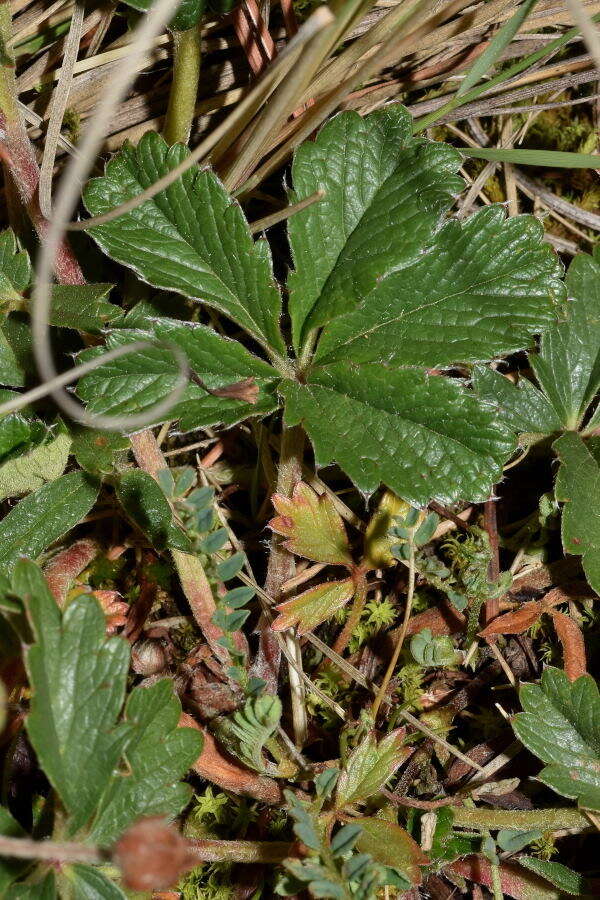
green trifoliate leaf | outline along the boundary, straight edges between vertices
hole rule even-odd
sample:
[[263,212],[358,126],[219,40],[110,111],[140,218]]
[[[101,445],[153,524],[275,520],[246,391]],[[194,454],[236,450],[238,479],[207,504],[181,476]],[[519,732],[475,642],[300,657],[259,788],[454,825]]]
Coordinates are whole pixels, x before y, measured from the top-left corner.
[[394,106],[363,118],[353,111],[337,116],[323,128],[315,142],[307,142],[297,151],[293,166],[294,201],[304,199],[320,189],[326,192],[324,199],[289,219],[289,233],[295,269],[289,280],[291,295],[290,304],[295,346],[299,347],[309,330],[358,305],[380,279],[392,271],[402,268],[417,260],[438,226],[440,215],[450,207],[453,197],[464,185],[456,175],[461,159],[455,150],[443,144],[413,140],[410,115],[404,109]]
[[193,728],[178,728],[182,707],[169,680],[164,679],[149,687],[136,687],[129,696],[125,709],[125,718],[130,738],[125,750],[126,768],[122,773],[114,774],[102,798],[90,835],[91,839],[103,846],[111,845],[131,823],[141,817],[157,815],[173,818],[179,814],[191,797],[191,788],[179,780],[200,755],[202,748],[202,734]]
[[[157,287],[178,292],[207,304],[226,314],[262,343],[283,354],[285,349],[279,328],[281,297],[273,277],[270,250],[265,240],[254,241],[239,205],[231,198],[213,172],[196,166],[190,169],[165,191],[114,221],[91,229],[90,233],[109,255],[132,268],[145,280]],[[84,194],[86,206],[92,214],[101,214],[136,195],[182,161],[190,152],[180,144],[170,148],[158,134],[146,133],[136,148],[128,145],[108,164],[105,176],[91,180]]]
[[600,518],[598,511],[600,504],[600,468],[596,457],[576,433],[567,433],[557,440],[553,446],[560,460],[560,464],[555,489],[556,498],[564,503],[561,523],[562,541],[565,552],[581,556],[585,573],[590,585],[596,592],[600,594]]
[[31,561],[21,560],[16,566],[13,581],[14,592],[22,599],[36,642],[26,651],[26,665],[32,692],[30,712],[26,722],[28,734],[41,766],[69,814],[71,834],[86,824],[94,811],[118,761],[127,731],[115,725],[123,702],[130,649],[123,639],[105,637],[106,620],[98,601],[88,596],[77,597],[62,614],[50,592],[39,568]]
[[451,638],[447,635],[433,636],[431,629],[424,629],[412,637],[410,644],[410,650],[416,662],[425,667],[456,665],[460,660],[460,656],[455,649]]
[[19,556],[37,557],[48,547],[81,521],[87,514],[95,502],[98,492],[98,482],[81,472],[75,472],[61,477],[39,489],[19,502],[0,523],[0,566],[11,568]]
[[[123,330],[113,332],[106,343],[109,348],[125,345],[137,340],[151,340],[174,344],[184,353],[193,371],[211,391],[253,378],[257,389],[252,403],[242,399],[214,396],[197,384],[189,384],[182,399],[162,418],[179,419],[183,431],[216,424],[233,424],[252,415],[266,415],[278,406],[274,391],[279,375],[269,364],[250,353],[240,343],[222,337],[208,327],[160,320],[150,332]],[[80,380],[78,390],[80,396],[88,405],[89,411],[96,414],[121,415],[142,412],[168,396],[177,384],[178,367],[172,351],[166,346],[156,346],[137,351],[100,367]],[[95,349],[81,354],[82,361],[100,355],[106,351]]]
[[350,359],[354,362],[383,362],[389,365],[434,367],[476,362],[507,354],[531,345],[534,335],[555,321],[554,300],[563,297],[564,287],[560,280],[560,264],[550,247],[543,243],[543,227],[534,217],[520,216],[507,220],[503,206],[493,206],[477,213],[463,225],[454,221],[447,223],[431,241],[426,253],[413,264],[378,281],[355,310],[341,315],[325,328],[316,353],[316,361],[321,365]]
[[117,496],[128,516],[148,538],[154,548],[161,550],[168,547],[192,553],[192,543],[182,529],[175,524],[171,507],[159,485],[151,475],[139,469],[125,471],[119,479],[116,490]]
[[82,864],[76,864],[69,866],[62,866],[62,872],[69,881],[72,889],[72,900],[128,900],[123,892],[114,882],[110,880],[97,868]]
[[547,765],[537,777],[560,795],[578,800],[580,806],[594,810],[600,810],[600,696],[597,684],[591,676],[582,676],[572,683],[562,670],[550,667],[543,672],[540,685],[525,684],[521,687],[519,695],[524,712],[517,714],[513,723],[515,733],[525,746]]
[[310,372],[306,386],[285,381],[280,389],[286,400],[286,420],[288,424],[302,423],[312,441],[318,467],[337,462],[361,490],[372,493],[382,481],[400,496],[418,506],[425,506],[432,497],[447,503],[462,497],[483,501],[489,494],[489,487],[501,477],[502,465],[515,445],[514,437],[496,421],[493,411],[480,404],[457,380],[372,365],[356,366],[337,364]]
[[404,744],[405,729],[396,729],[378,742],[374,733],[370,731],[352,753],[339,777],[336,792],[336,807],[340,808],[365,800],[379,792],[410,752]]
[[29,493],[58,478],[63,472],[67,464],[71,442],[70,436],[66,432],[61,432],[47,442],[23,454],[15,457],[0,465],[0,500],[12,497],[17,497]]
[[68,328],[90,333],[98,333],[108,323],[116,318],[122,312],[119,308],[105,299],[112,287],[110,284],[86,284],[84,285],[59,285],[53,286],[52,295],[52,303],[49,321],[51,325]]
[[230,715],[218,720],[215,733],[221,744],[247,766],[256,771],[264,774],[268,767],[263,755],[263,748],[275,732],[281,716],[282,708],[281,702],[277,696],[264,695],[257,698],[251,698],[246,701],[243,708]]

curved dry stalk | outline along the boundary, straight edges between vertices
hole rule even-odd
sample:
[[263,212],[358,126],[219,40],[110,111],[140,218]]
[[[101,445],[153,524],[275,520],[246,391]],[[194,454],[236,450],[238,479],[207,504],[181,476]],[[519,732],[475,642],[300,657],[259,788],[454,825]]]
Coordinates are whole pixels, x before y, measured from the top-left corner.
[[53,94],[49,120],[40,172],[38,191],[40,208],[43,216],[48,220],[51,215],[51,201],[53,172],[57,148],[63,120],[69,96],[74,69],[78,54],[82,34],[84,17],[84,2],[76,2],[74,8],[59,79]]
[[177,166],[137,195],[106,213],[81,221],[67,222],[66,229],[70,231],[85,231],[92,227],[106,224],[135,209],[167,188],[195,164],[206,158],[211,151],[235,125],[246,117],[248,112],[267,98],[287,72],[294,64],[304,44],[331,21],[331,14],[326,7],[320,7],[310,17],[265,72],[262,77],[228,117]]
[[[103,355],[43,382],[36,387],[0,405],[0,416],[20,410],[42,398],[54,393],[105,364],[127,355],[151,347],[159,346],[158,342],[144,341],[137,341],[110,351]],[[121,426],[113,424],[118,421],[131,428],[141,428],[167,413],[181,397],[188,383],[189,368],[186,356],[178,346],[169,344],[168,348],[172,351],[179,368],[177,383],[167,398],[162,400],[149,410],[136,416],[122,417],[109,417],[90,415],[81,407],[82,413],[77,417],[79,421],[92,427],[116,431]]]
[[[150,49],[157,34],[166,26],[176,5],[176,0],[159,0],[141,20],[134,33],[129,56],[124,59],[121,68],[107,90],[94,117],[90,120],[81,143],[79,156],[69,159],[57,195],[53,218],[45,235],[35,272],[36,277],[31,318],[34,357],[42,380],[51,383],[58,375],[53,361],[50,337],[49,317],[51,305],[51,275],[55,258],[69,218],[79,199],[80,185],[87,174],[103,141],[107,125],[134,78],[142,60]],[[51,390],[55,402],[68,415],[91,426],[111,430],[141,427],[149,421],[146,415],[142,424],[132,425],[133,416],[124,422],[123,418],[89,416],[82,405],[71,397],[61,385]]]

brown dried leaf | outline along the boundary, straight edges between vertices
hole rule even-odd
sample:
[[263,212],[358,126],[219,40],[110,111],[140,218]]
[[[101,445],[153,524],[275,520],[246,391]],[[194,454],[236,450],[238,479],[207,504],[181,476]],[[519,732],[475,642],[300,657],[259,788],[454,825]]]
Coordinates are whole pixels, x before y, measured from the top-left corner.
[[497,617],[485,628],[480,632],[480,636],[485,638],[498,635],[515,634],[521,634],[534,624],[545,610],[541,601],[529,601],[517,609]]
[[202,752],[192,767],[198,774],[225,790],[252,797],[266,803],[274,804],[282,801],[283,793],[277,782],[267,776],[259,775],[242,766],[225,753],[218,744],[210,732],[203,728],[188,714],[182,713],[179,723],[179,727],[192,727],[202,732],[204,739]]
[[279,515],[271,520],[269,524],[273,531],[288,538],[284,543],[284,548],[297,555],[318,562],[351,566],[352,559],[343,522],[327,494],[319,495],[307,484],[300,482],[294,488],[291,499],[275,493],[272,499],[273,504]]
[[270,627],[275,631],[281,631],[297,625],[298,634],[303,635],[312,630],[323,622],[352,598],[355,588],[353,580],[349,578],[342,581],[334,581],[325,583],[308,590],[285,602],[278,604],[276,608],[279,614]]
[[587,674],[586,667],[586,650],[583,635],[577,623],[570,616],[555,610],[550,613],[552,618],[555,629],[563,649],[563,668],[570,681],[574,681],[582,675]]

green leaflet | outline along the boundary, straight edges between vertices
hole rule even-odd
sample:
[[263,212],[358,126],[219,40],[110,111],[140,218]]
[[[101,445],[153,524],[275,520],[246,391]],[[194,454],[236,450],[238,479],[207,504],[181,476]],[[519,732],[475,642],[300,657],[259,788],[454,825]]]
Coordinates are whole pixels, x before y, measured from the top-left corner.
[[64,327],[90,333],[98,333],[108,323],[117,317],[121,312],[120,308],[104,299],[112,288],[112,284],[86,284],[84,285],[54,285],[52,291],[52,304],[49,319],[50,324],[59,327]]
[[[227,193],[215,175],[207,169],[193,167],[165,191],[111,223],[93,228],[90,233],[106,253],[134,269],[143,279],[158,287],[179,292],[214,307],[234,320],[264,345],[284,354],[285,349],[279,328],[281,297],[273,277],[269,247],[265,240],[254,241],[240,207]],[[100,214],[136,195],[182,161],[189,151],[180,144],[169,148],[163,139],[155,133],[145,133],[136,149],[128,144],[108,164],[105,176],[90,181],[83,196],[91,214]]]
[[337,781],[335,804],[337,809],[363,801],[380,791],[398,767],[411,752],[404,744],[405,729],[395,729],[378,742],[374,732],[369,732],[352,752]]
[[125,471],[118,481],[116,490],[117,496],[128,516],[148,538],[152,546],[159,549],[173,548],[189,553],[193,552],[193,545],[183,530],[175,524],[171,507],[160,486],[152,476],[139,469]]
[[18,305],[23,293],[29,285],[31,278],[31,267],[28,254],[23,251],[18,252],[15,236],[12,230],[8,229],[0,233],[0,312],[6,313],[9,309],[14,308],[14,302]]
[[522,376],[516,385],[493,369],[477,365],[474,370],[473,385],[476,395],[494,408],[499,419],[518,435],[545,435],[557,433],[562,430],[562,420],[547,397],[530,381]]
[[63,472],[67,464],[71,442],[69,435],[65,432],[61,432],[46,443],[41,444],[28,452],[14,457],[0,466],[0,501],[10,497],[16,497],[29,493],[58,478]]
[[431,242],[427,252],[414,264],[379,281],[356,310],[340,316],[325,328],[315,356],[317,364],[323,365],[348,360],[355,362],[384,362],[389,365],[433,367],[475,362],[510,353],[532,344],[533,335],[555,321],[554,300],[564,297],[564,287],[560,279],[560,265],[551,248],[543,243],[543,227],[533,217],[521,216],[506,220],[504,208],[493,206],[476,213],[463,225],[454,221],[447,223]]
[[177,728],[181,712],[181,706],[169,679],[162,679],[150,687],[136,687],[129,696],[125,708],[125,718],[129,733],[129,739],[125,752],[127,767],[122,773],[114,774],[103,796],[89,838],[103,846],[111,845],[134,820],[145,816],[160,815],[173,818],[179,814],[191,797],[191,788],[179,781],[202,751],[202,734],[193,728]]
[[521,378],[516,386],[500,375],[487,369],[477,369],[474,380],[475,391],[480,398],[495,405],[504,422],[517,433],[547,435],[562,431],[581,429],[592,431],[600,421],[598,412],[583,426],[586,414],[600,387],[600,255],[596,249],[594,256],[580,254],[574,258],[567,273],[566,286],[568,298],[565,317],[548,328],[542,336],[539,354],[530,354],[531,366],[539,384],[539,388],[526,378]]
[[567,273],[566,286],[570,300],[567,321],[556,325],[543,336],[540,355],[532,358],[532,364],[540,385],[561,418],[565,430],[579,428],[587,408],[600,388],[600,253],[596,250],[594,257],[580,253],[572,262]]
[[363,492],[372,492],[383,482],[403,498],[416,505],[425,505],[433,497],[445,503],[462,496],[483,501],[488,496],[489,486],[500,478],[502,465],[514,447],[514,440],[503,426],[496,423],[493,411],[483,406],[455,380],[408,371],[387,369],[379,365],[351,366],[339,364],[313,371],[306,386],[285,381],[280,389],[286,400],[286,422],[291,425],[302,423],[314,446],[317,465],[324,466],[336,461]]
[[588,893],[586,889],[586,879],[577,872],[557,862],[540,859],[536,857],[519,856],[518,863],[548,881],[563,892],[570,895],[579,896]]
[[121,889],[98,869],[89,865],[76,864],[62,868],[65,876],[71,883],[73,900],[126,900],[126,896]]
[[369,854],[378,862],[391,868],[397,869],[404,873],[412,885],[419,885],[422,880],[422,874],[419,867],[426,864],[430,861],[427,856],[407,831],[395,822],[391,822],[382,818],[368,817],[362,817],[354,820],[361,828],[361,833],[358,838],[357,845],[358,849]]
[[[254,378],[258,389],[258,400],[254,405],[241,400],[211,396],[198,384],[189,384],[182,399],[164,418],[179,419],[183,431],[214,424],[233,424],[252,415],[264,415],[277,407],[274,387],[280,376],[269,364],[250,353],[238,342],[224,338],[206,326],[180,323],[163,319],[157,321],[152,331],[117,330],[110,335],[107,344],[109,348],[126,345],[136,340],[152,340],[174,344],[184,352],[192,370],[211,389],[221,388],[248,378]],[[123,415],[148,409],[169,394],[175,386],[178,373],[177,363],[168,347],[156,346],[137,351],[98,368],[80,380],[78,387],[79,396],[88,403],[89,410],[97,414]],[[102,354],[102,350],[91,350],[80,355],[82,361]]]
[[339,115],[322,128],[316,142],[306,142],[296,153],[292,169],[294,190],[290,199],[297,202],[322,188],[327,194],[321,201],[291,218],[288,228],[295,269],[289,279],[291,315],[295,348],[299,349],[310,329],[326,322],[358,304],[380,278],[415,261],[437,228],[439,220],[463,185],[456,173],[460,165],[458,153],[446,145],[414,140],[411,135],[411,120],[406,110],[396,107],[379,111],[365,118],[352,111]]
[[600,468],[596,456],[591,453],[589,448],[594,444],[586,445],[578,434],[569,433],[564,435],[555,442],[553,447],[559,458],[560,464],[555,487],[556,498],[564,503],[561,522],[562,541],[565,552],[581,556],[585,573],[590,585],[596,592],[600,594]]
[[13,581],[14,592],[23,600],[36,642],[26,652],[26,665],[32,691],[32,701],[26,724],[29,737],[42,767],[70,816],[70,832],[74,833],[85,825],[92,815],[119,758],[128,731],[116,726],[116,720],[123,702],[129,661],[129,647],[122,638],[105,638],[105,617],[98,602],[93,598],[82,596],[75,599],[62,615],[39,568],[29,560],[22,560],[16,565]]
[[98,482],[81,472],[75,472],[61,477],[40,488],[19,502],[5,517],[0,523],[0,565],[11,568],[19,556],[29,556],[35,558],[54,542],[65,534],[85,517],[95,502],[98,492]]
[[[30,862],[26,860],[16,859],[4,856],[0,858],[0,896],[4,896],[4,892],[13,881],[21,875],[29,866]],[[22,837],[26,834],[20,824],[14,819],[9,810],[0,805],[0,835],[12,837]]]
[[56,900],[57,896],[55,876],[54,871],[48,871],[40,880],[12,885],[3,897],[3,900]]
[[543,672],[540,685],[525,684],[521,687],[519,695],[524,712],[518,714],[513,721],[514,731],[523,744],[547,765],[537,777],[560,795],[578,800],[580,806],[596,810],[600,810],[600,696],[596,682],[587,674],[570,683],[566,673],[550,666]]

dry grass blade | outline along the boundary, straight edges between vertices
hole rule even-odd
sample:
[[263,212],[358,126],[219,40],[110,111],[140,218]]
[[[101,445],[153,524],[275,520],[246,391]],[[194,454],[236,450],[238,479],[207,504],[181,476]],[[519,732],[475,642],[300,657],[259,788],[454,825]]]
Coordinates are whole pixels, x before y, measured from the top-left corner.
[[65,54],[59,80],[53,95],[49,121],[44,148],[44,153],[40,170],[39,190],[39,202],[41,211],[44,217],[49,219],[51,215],[52,180],[57,147],[63,120],[68,101],[73,72],[79,49],[84,18],[84,2],[76,2],[73,12],[70,29],[65,47]]

